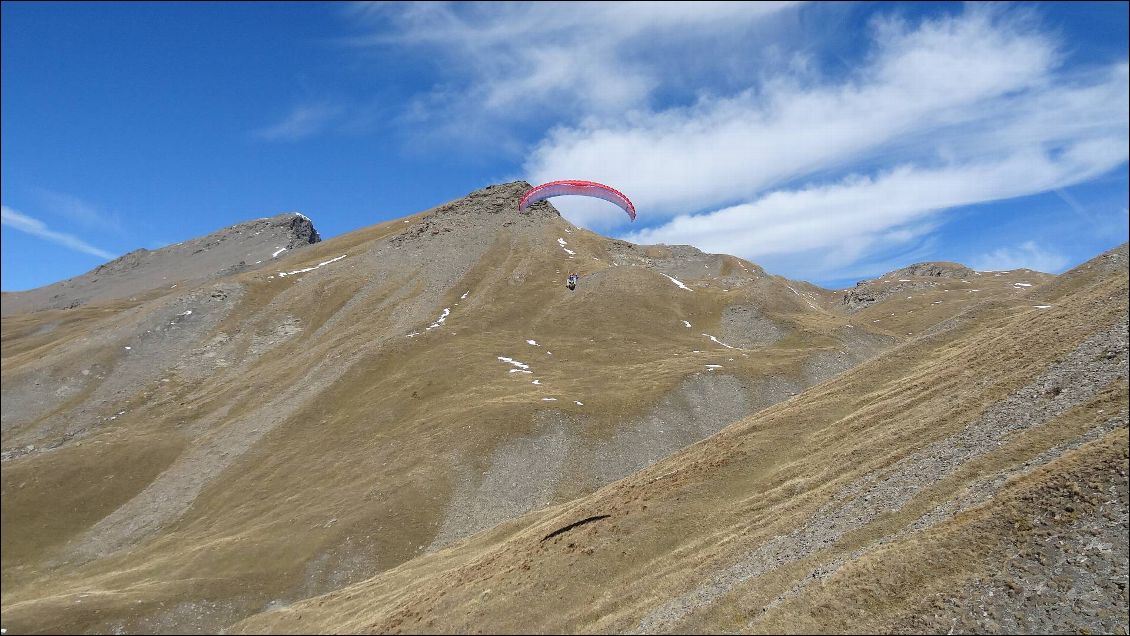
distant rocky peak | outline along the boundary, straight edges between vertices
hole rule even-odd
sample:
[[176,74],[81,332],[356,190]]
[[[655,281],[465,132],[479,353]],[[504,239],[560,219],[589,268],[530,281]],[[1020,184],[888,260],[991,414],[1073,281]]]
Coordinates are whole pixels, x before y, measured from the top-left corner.
[[922,262],[897,270],[891,273],[898,276],[929,277],[935,277],[959,279],[966,279],[975,274],[974,270],[960,264],[951,262]]
[[292,234],[294,239],[294,248],[301,244],[312,244],[320,242],[321,238],[311,219],[302,214],[296,212],[279,215],[268,220],[277,225],[283,226],[289,229]]
[[277,257],[289,255],[294,250],[322,241],[310,218],[296,212],[291,212],[235,224],[205,235],[155,249],[137,249],[76,277],[33,290],[7,295],[3,308],[3,315],[45,309],[73,308],[89,302],[129,297],[154,289],[183,289],[191,284],[220,278],[262,266],[267,267]]
[[929,280],[940,278],[958,280],[966,280],[978,275],[975,271],[961,264],[950,262],[920,262],[873,279],[868,279],[857,282],[854,289],[847,290],[842,297],[841,304],[850,311],[857,311],[908,290],[916,290],[929,289],[937,286],[940,282]]

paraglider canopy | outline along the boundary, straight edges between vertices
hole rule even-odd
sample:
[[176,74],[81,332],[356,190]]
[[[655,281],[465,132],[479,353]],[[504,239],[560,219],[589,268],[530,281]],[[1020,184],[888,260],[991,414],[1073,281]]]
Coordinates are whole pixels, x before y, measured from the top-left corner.
[[615,204],[625,211],[633,222],[636,217],[636,211],[631,201],[622,193],[608,186],[595,182],[579,180],[564,180],[546,183],[535,187],[526,192],[519,204],[518,209],[520,213],[534,203],[553,197],[567,195],[578,195],[599,198]]

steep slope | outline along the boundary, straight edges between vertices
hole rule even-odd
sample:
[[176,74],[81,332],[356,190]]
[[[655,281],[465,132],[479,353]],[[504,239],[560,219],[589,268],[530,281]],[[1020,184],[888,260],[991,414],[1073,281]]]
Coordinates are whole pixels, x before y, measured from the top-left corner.
[[252,270],[284,253],[319,241],[319,235],[309,219],[299,213],[290,213],[234,225],[205,236],[155,250],[139,249],[100,266],[83,275],[30,291],[4,293],[2,307],[3,316],[48,309],[72,309],[91,302],[128,298],[154,290],[172,288],[177,285],[194,284],[248,270]]
[[941,330],[909,341],[821,386],[741,421],[679,453],[573,502],[536,511],[442,551],[422,556],[356,585],[245,620],[233,631],[278,633],[483,632],[495,633],[654,632],[938,633],[959,631],[1021,633],[1119,633],[1127,625],[1128,433],[1128,339],[1126,246],[1121,247],[1032,292],[1056,301],[1040,308],[1007,299],[981,302]]
[[[683,246],[634,246],[573,227],[544,201],[521,215],[514,209],[528,183],[493,186],[419,214],[279,254],[272,266],[72,308],[22,313],[3,318],[3,622],[12,630],[85,631],[215,631],[267,607],[286,605],[372,576],[533,510],[566,502],[632,473],[758,410],[788,398],[874,355],[896,340],[819,306],[801,284],[767,274],[748,262]],[[563,287],[570,271],[582,276],[575,292]]]

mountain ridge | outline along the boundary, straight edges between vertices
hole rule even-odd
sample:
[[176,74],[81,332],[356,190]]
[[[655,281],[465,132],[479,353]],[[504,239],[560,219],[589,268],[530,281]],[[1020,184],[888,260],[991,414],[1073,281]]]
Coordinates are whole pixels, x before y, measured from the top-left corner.
[[[574,227],[546,201],[519,215],[516,202],[530,184],[516,182],[488,187],[416,214],[304,246],[263,266],[136,296],[3,317],[3,621],[10,629],[146,632],[240,629],[256,631],[302,630],[309,600],[357,584],[414,590],[407,596],[377,594],[370,624],[321,617],[321,631],[470,629],[472,624],[444,623],[467,609],[442,582],[433,590],[456,603],[444,610],[427,591],[444,571],[511,581],[520,600],[533,589],[510,577],[523,563],[502,558],[511,536],[534,542],[575,521],[608,513],[600,495],[676,481],[715,503],[731,496],[689,478],[722,465],[702,449],[718,444],[752,457],[760,451],[732,446],[738,430],[768,451],[766,462],[729,476],[757,493],[773,470],[789,476],[763,492],[780,503],[780,492],[799,492],[809,510],[828,490],[804,485],[851,481],[851,459],[894,457],[956,428],[944,415],[959,412],[925,383],[933,375],[993,402],[955,368],[977,364],[998,378],[987,386],[1025,387],[1031,372],[1097,328],[1071,317],[1068,307],[1116,325],[1118,309],[1108,298],[1125,276],[1125,252],[1079,272],[1019,286],[1010,273],[888,297],[852,313],[841,307],[840,293],[768,274],[751,262],[681,246],[637,246]],[[612,516],[579,526],[544,543],[559,547],[610,524],[652,524],[650,563],[670,562],[651,573],[620,564],[656,590],[673,590],[699,567],[681,557],[716,539],[699,521],[717,515],[678,492],[647,521]],[[565,623],[538,623],[527,607],[499,605],[478,620],[496,630],[632,630],[660,606],[636,600],[602,618],[580,618],[591,599],[557,608]],[[980,334],[993,351],[1026,320],[1044,341],[1027,365],[999,368],[1001,355],[978,358],[960,339]],[[843,434],[870,409],[892,413],[915,404],[915,393],[934,401],[912,408],[938,429],[912,422],[907,433],[880,424],[871,449]],[[726,507],[769,514],[741,522],[789,536],[789,509],[761,508],[743,496]],[[580,544],[542,564],[548,576],[568,577]],[[945,350],[955,369],[915,367]],[[637,590],[606,572],[591,580]],[[564,288],[566,274],[582,276],[575,292]],[[409,618],[425,607],[432,625]],[[366,610],[343,608],[341,616],[364,617]],[[725,624],[704,619],[703,632]]]
[[153,250],[141,248],[104,263],[81,275],[27,291],[5,292],[3,296],[3,316],[45,309],[72,309],[91,302],[121,299],[180,284],[195,284],[253,269],[275,258],[283,252],[319,242],[321,238],[308,217],[296,212],[238,223],[203,236]]

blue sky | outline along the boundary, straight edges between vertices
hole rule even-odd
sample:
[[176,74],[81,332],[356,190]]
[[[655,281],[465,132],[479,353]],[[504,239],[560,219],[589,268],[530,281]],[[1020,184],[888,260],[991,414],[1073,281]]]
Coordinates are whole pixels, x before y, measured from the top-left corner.
[[917,261],[950,259],[984,270],[1025,267],[1058,273],[1127,240],[1130,44],[1128,2],[1078,3],[506,3],[7,3],[2,4],[2,125],[0,166],[2,289],[29,289],[76,275],[138,247],[153,249],[261,216],[297,210],[312,218],[324,238],[417,212],[495,182],[585,179],[607,183],[631,197],[640,213],[635,224],[606,202],[564,197],[553,201],[571,221],[607,235],[645,243],[686,244],[748,258],[775,273],[836,288]]

